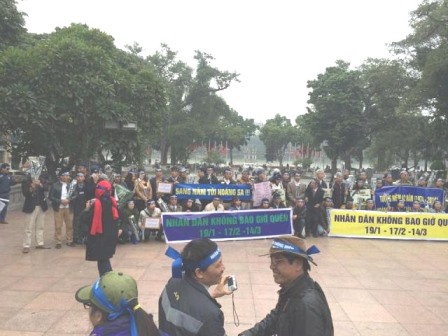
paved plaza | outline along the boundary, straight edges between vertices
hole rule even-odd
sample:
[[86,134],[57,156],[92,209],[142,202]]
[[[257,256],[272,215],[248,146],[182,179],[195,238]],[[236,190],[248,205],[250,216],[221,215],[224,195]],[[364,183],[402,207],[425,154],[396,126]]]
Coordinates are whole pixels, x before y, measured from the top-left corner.
[[[311,276],[321,284],[326,294],[332,313],[336,336],[354,335],[371,336],[375,335],[400,336],[412,335],[435,336],[448,335],[448,244],[443,242],[407,241],[332,238],[308,238],[308,244],[316,244],[322,252],[314,257],[319,267],[312,267]],[[84,261],[84,248],[63,246],[61,250],[54,249],[53,235],[53,213],[49,210],[46,219],[46,244],[53,247],[49,250],[37,250],[32,248],[29,254],[22,254],[23,225],[24,215],[19,211],[10,212],[8,216],[9,225],[0,225],[0,336],[87,335],[90,329],[87,313],[82,306],[74,300],[74,293],[79,287],[92,283],[98,275],[96,263]],[[261,240],[220,242],[227,273],[236,275],[239,286],[233,297],[239,321],[238,327],[232,309],[232,297],[228,296],[218,299],[224,309],[227,335],[236,335],[262,318],[276,305],[278,286],[274,284],[267,257],[258,257],[269,249],[270,242],[267,238]],[[164,255],[166,244],[152,241],[135,245],[120,245],[112,262],[113,269],[128,273],[138,280],[140,302],[148,312],[152,312],[157,320],[157,304],[159,295],[171,272],[171,260]],[[175,248],[179,250],[184,246],[176,243]]]

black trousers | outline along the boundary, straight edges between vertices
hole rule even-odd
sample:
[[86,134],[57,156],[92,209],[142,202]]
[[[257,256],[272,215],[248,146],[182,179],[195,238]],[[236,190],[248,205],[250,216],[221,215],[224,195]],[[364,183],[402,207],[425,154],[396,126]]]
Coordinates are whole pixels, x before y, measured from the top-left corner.
[[100,277],[104,275],[106,273],[112,271],[112,267],[110,261],[110,259],[105,259],[103,260],[98,260],[97,263],[99,273]]

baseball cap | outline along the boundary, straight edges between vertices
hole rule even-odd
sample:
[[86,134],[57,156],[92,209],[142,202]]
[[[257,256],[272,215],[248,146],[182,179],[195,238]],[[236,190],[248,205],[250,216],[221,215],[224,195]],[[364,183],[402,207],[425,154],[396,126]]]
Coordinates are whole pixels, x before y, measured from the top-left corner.
[[305,240],[294,236],[280,236],[273,240],[268,254],[265,254],[261,256],[272,255],[278,253],[287,253],[299,256],[303,258],[317,266],[317,264],[313,261],[312,254],[320,253],[320,250],[314,245],[307,249]]
[[153,199],[149,199],[149,201],[148,199],[146,203],[149,205],[150,204],[155,204],[155,201]]
[[84,177],[84,174],[79,172],[79,173],[76,174],[77,177]]
[[120,313],[128,307],[128,303],[129,301],[138,297],[137,283],[132,277],[121,272],[112,271],[105,274],[94,283],[91,285],[82,287],[75,293],[75,299],[79,302],[86,304],[92,304],[108,313]]

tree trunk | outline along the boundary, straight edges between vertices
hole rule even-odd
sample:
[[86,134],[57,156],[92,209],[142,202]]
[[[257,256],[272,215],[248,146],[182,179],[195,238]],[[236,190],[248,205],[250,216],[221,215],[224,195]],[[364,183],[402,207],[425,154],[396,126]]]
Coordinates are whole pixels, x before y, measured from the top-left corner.
[[231,167],[233,164],[233,147],[229,147],[229,157],[230,161],[229,164]]
[[359,154],[359,169],[361,170],[363,167],[363,154],[362,149]]
[[334,174],[337,170],[337,157],[335,157],[331,159],[331,171],[334,173],[331,175],[335,175]]
[[161,162],[159,162],[163,165],[167,165],[168,153],[169,146],[163,141],[161,144],[160,153],[161,151]]
[[175,146],[171,146],[171,148],[170,161],[171,165],[176,165],[178,160],[177,153],[177,148],[176,150]]
[[403,169],[404,167],[407,171],[408,168],[409,160],[409,151],[407,151],[403,154],[405,154],[404,157],[404,165]]
[[385,155],[382,155],[382,153],[379,154],[377,158],[377,167],[376,167],[378,171],[381,171],[386,170]]
[[348,169],[350,171],[352,169],[351,164],[351,156],[348,154],[346,154],[340,157],[344,158],[343,159],[345,163],[345,169]]

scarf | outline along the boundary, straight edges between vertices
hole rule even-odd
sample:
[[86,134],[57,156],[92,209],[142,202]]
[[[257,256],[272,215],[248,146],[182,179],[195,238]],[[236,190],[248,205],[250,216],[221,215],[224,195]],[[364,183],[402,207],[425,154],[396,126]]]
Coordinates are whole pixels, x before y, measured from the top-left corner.
[[107,181],[103,180],[98,183],[96,187],[95,194],[95,198],[93,219],[90,232],[91,235],[99,234],[103,233],[102,212],[102,204],[101,199],[110,199],[112,206],[112,216],[115,221],[119,218],[117,206],[117,202],[115,198],[111,196],[111,184]]

